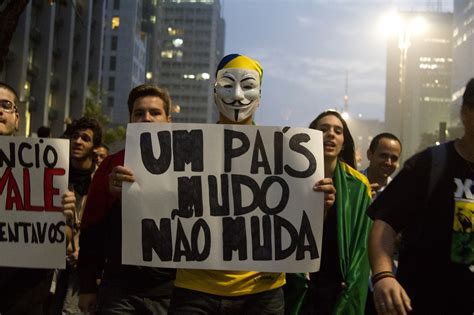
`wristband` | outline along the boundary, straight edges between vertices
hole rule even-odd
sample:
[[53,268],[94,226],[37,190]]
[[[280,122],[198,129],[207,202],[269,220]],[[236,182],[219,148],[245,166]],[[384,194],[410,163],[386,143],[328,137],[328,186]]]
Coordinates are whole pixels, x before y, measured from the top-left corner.
[[380,272],[372,276],[371,281],[372,281],[372,285],[375,285],[375,283],[382,279],[390,277],[391,278],[395,278],[395,275],[390,271],[382,271],[384,272]]

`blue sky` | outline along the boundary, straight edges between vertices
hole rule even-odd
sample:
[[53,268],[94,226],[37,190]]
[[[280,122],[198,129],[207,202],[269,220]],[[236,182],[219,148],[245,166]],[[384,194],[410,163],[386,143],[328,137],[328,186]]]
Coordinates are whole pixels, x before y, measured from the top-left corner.
[[[404,10],[425,10],[428,0],[419,1],[321,0],[222,0],[222,15],[226,21],[226,53],[241,53],[259,60],[262,64],[264,71],[261,104],[256,116],[257,123],[264,125],[278,125],[305,126],[325,108],[342,108],[345,89],[345,77],[348,70],[349,86],[349,113],[354,116],[361,114],[363,118],[384,120],[386,54],[384,37],[379,30],[380,17],[391,9],[396,8]],[[451,10],[452,1],[443,1],[443,10]]]

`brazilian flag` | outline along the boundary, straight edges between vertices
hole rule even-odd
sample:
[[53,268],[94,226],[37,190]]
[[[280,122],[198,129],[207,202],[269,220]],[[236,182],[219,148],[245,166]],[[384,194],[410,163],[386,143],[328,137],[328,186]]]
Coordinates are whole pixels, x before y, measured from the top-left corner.
[[[339,264],[344,281],[347,285],[338,298],[332,314],[364,314],[368,287],[369,272],[368,251],[368,237],[372,222],[365,212],[371,202],[371,191],[369,183],[366,177],[342,161],[338,161],[333,179],[336,190],[337,224]],[[287,314],[302,314],[306,303],[319,303],[312,300],[307,278],[304,274],[287,274],[287,285],[285,289],[285,299]]]

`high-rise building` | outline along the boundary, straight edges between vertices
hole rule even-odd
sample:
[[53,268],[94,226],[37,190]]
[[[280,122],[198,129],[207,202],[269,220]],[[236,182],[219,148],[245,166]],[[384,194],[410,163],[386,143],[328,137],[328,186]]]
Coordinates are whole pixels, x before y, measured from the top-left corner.
[[215,122],[217,118],[213,97],[213,88],[212,83],[218,63],[223,56],[225,24],[220,13],[221,8],[219,0],[161,0],[158,6],[159,10],[156,17],[156,31],[153,49],[156,53],[152,68],[149,74],[150,79],[169,90],[174,104],[172,114],[174,122],[192,122],[196,123]]
[[103,112],[110,116],[113,124],[126,124],[129,120],[129,116],[127,102],[129,92],[134,87],[145,82],[146,53],[147,41],[147,34],[142,28],[143,1],[108,0],[107,4],[105,22],[105,32],[103,53],[102,86],[104,93],[102,104]]
[[101,44],[103,31],[102,24],[104,13],[104,6],[102,1],[77,0],[72,2],[64,2],[30,1],[21,16],[9,47],[9,52],[0,78],[10,84],[18,91],[22,105],[20,109],[21,121],[20,134],[27,135],[36,131],[38,127],[45,125],[50,126],[55,137],[61,135],[65,127],[64,122],[66,117],[78,118],[83,114],[88,84],[100,78],[101,60]]
[[459,114],[460,107],[462,103],[462,96],[464,92],[465,86],[469,79],[474,77],[474,0],[454,0],[453,13],[453,64],[452,87],[452,96],[451,123],[454,125],[460,125]]
[[451,103],[452,40],[452,13],[428,12],[419,13],[411,12],[409,13],[400,13],[401,28],[396,36],[391,37],[388,42],[386,92],[385,119],[387,129],[399,137],[403,145],[402,159],[404,160],[419,150],[423,135],[437,133],[442,125],[449,121],[449,107]]

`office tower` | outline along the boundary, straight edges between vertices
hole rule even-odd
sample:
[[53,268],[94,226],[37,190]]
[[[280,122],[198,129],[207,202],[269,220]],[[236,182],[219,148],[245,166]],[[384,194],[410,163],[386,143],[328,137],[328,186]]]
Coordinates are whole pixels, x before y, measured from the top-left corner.
[[21,16],[9,47],[9,51],[0,78],[10,84],[18,91],[22,104],[20,108],[21,121],[20,134],[27,135],[36,131],[38,127],[46,125],[51,127],[53,136],[60,136],[64,130],[64,121],[66,117],[78,118],[83,114],[87,88],[92,81],[101,77],[101,44],[103,32],[102,24],[105,11],[103,1],[93,1],[79,0],[68,2],[61,1],[53,2],[35,0],[29,2]]
[[223,56],[225,24],[220,15],[220,2],[216,0],[162,0],[158,6],[157,23],[155,47],[156,54],[151,71],[152,80],[169,90],[174,103],[172,115],[174,122],[188,122],[201,123],[217,121],[217,112],[214,105],[212,84],[214,79],[217,64]]
[[408,13],[400,13],[401,27],[395,35],[388,40],[385,120],[388,131],[398,136],[403,144],[402,160],[419,151],[422,138],[427,134],[437,133],[441,127],[449,120],[449,108],[451,100],[452,36],[452,14],[436,12],[412,12]]

